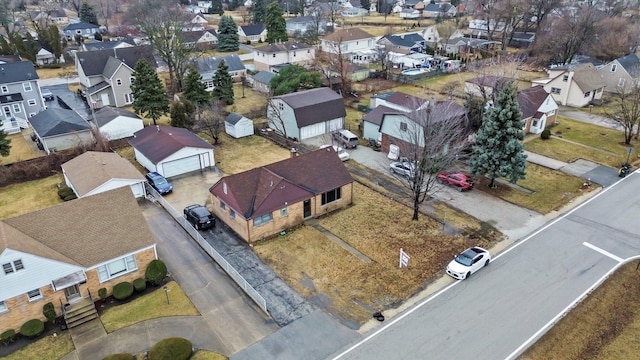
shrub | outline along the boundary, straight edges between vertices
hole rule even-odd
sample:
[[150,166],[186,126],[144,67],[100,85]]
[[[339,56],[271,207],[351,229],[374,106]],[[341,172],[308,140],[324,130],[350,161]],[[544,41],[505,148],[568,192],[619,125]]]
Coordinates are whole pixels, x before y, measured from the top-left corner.
[[145,277],[147,281],[156,286],[161,284],[167,273],[167,269],[165,264],[161,260],[155,259],[150,262],[145,272]]
[[60,187],[58,190],[58,194],[60,198],[64,200],[67,197],[73,195],[75,195],[72,189],[68,187],[64,186],[65,187]]
[[125,299],[131,296],[133,292],[133,287],[131,283],[127,282],[123,282],[116,284],[113,288],[113,295],[115,299],[121,300]]
[[57,317],[54,306],[52,302],[47,302],[43,307],[43,314],[47,319],[50,323],[55,323],[56,317]]
[[7,344],[13,341],[16,335],[15,330],[11,329],[0,334],[0,342]]
[[73,195],[65,196],[62,200],[66,202],[67,201],[73,200],[78,198],[77,197],[75,194],[71,194]]
[[98,291],[98,295],[101,300],[104,301],[106,299],[107,295],[107,289],[105,288],[100,288]]
[[545,129],[541,134],[541,139],[546,140],[550,138],[551,134],[551,133],[549,129]]
[[20,330],[20,332],[23,336],[30,337],[36,337],[41,334],[44,330],[44,324],[41,320],[37,319],[32,319],[23,324]]
[[134,356],[130,354],[120,353],[122,354],[113,354],[103,358],[102,360],[135,360],[135,356]]
[[133,286],[135,290],[139,292],[145,290],[146,288],[146,283],[144,279],[138,278],[133,281]]
[[186,339],[178,337],[174,337],[161,340],[157,343],[148,351],[148,360],[185,360],[189,359],[192,353],[192,343]]

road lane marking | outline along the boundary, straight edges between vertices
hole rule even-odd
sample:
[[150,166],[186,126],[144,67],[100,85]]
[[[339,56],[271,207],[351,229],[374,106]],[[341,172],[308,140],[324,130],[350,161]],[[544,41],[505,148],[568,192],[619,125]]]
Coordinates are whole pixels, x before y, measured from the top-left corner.
[[596,251],[618,262],[621,262],[625,260],[605,250],[598,247],[587,242],[583,242],[583,245]]

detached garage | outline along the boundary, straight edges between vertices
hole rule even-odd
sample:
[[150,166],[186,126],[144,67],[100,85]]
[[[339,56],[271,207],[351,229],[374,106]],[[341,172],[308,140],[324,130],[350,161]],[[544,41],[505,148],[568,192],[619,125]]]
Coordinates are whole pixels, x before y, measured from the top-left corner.
[[133,146],[136,160],[149,171],[154,171],[168,178],[187,173],[213,167],[215,163],[213,150],[213,146],[187,129],[164,126],[149,126],[135,133],[133,139],[128,142]]
[[235,138],[239,138],[254,135],[254,130],[253,121],[247,118],[240,114],[234,113],[232,112],[226,117],[225,122],[225,132],[229,135]]

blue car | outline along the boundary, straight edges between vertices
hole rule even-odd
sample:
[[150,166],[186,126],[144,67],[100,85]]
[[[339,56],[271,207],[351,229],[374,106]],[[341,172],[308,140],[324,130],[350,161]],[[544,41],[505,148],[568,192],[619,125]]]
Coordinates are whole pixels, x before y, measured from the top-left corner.
[[147,180],[152,187],[162,195],[164,195],[172,192],[173,189],[172,186],[163,176],[156,172],[151,172],[146,175]]

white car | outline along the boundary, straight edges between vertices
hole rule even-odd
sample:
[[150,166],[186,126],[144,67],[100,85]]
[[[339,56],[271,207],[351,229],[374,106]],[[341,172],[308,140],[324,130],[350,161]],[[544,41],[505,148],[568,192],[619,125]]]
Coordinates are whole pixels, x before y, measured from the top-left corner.
[[346,161],[350,158],[349,154],[346,150],[341,147],[334,145],[325,144],[320,146],[320,149],[328,148],[329,147],[333,147],[334,150],[338,155],[341,161]]
[[447,265],[446,272],[451,276],[456,279],[462,280],[467,278],[480,269],[490,264],[491,258],[489,251],[480,247],[472,247],[465,250],[458,255]]
[[416,167],[413,163],[406,161],[400,162],[394,162],[390,164],[390,171],[395,174],[401,175],[410,179],[413,179],[416,173]]

